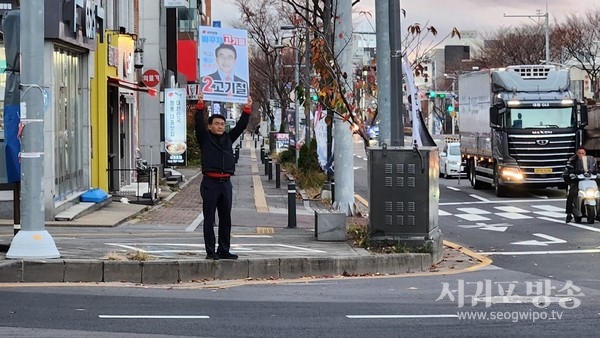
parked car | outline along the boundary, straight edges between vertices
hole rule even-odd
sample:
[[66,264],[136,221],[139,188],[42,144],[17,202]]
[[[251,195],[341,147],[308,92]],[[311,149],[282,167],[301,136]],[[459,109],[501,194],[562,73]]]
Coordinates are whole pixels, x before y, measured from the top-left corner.
[[366,133],[370,140],[375,140],[379,138],[379,122],[375,123],[375,124],[368,126]]
[[460,143],[456,142],[452,142],[445,144],[442,150],[439,154],[439,158],[440,176],[447,178],[453,176],[457,177],[460,175],[467,175],[464,167],[462,164],[461,156]]

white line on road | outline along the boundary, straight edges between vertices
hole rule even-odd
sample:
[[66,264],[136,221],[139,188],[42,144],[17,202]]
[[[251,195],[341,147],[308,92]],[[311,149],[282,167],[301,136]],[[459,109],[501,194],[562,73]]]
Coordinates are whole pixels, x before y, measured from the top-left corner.
[[[453,202],[449,202],[439,203],[440,206],[463,205],[467,203],[470,205],[477,204],[497,204],[501,203],[505,204],[514,203],[536,203],[536,201],[531,199],[519,200],[504,199],[500,200],[486,200],[485,198],[479,197],[476,195],[471,195],[471,197],[482,200],[480,201],[471,201],[467,202],[465,201]],[[563,202],[567,199],[554,199],[544,202]],[[560,209],[563,210],[565,209]]]
[[[600,229],[584,225],[571,222],[572,223],[568,223],[567,225],[575,227],[582,229],[596,232],[600,232]],[[538,219],[541,219],[553,222],[564,224],[564,221],[551,218],[543,217],[538,217]]]
[[471,196],[471,197],[479,200],[483,202],[490,202],[490,200],[478,195],[472,194],[468,195]]
[[455,187],[449,186],[448,186],[445,188],[455,191],[461,191],[461,189]]
[[198,216],[196,218],[185,230],[187,232],[192,232],[196,230],[198,226],[202,223],[203,219],[204,219],[203,212],[200,212]]
[[209,316],[201,315],[100,315],[97,317],[104,319],[209,319]]
[[508,256],[515,255],[513,256],[530,255],[539,255],[562,254],[581,254],[596,253],[600,253],[600,249],[582,249],[578,250],[565,250],[543,251],[526,251],[504,252],[477,252],[478,254],[486,256],[494,256],[499,255]]
[[455,314],[433,314],[431,315],[346,315],[347,318],[352,319],[408,319],[429,318],[455,318],[459,317]]

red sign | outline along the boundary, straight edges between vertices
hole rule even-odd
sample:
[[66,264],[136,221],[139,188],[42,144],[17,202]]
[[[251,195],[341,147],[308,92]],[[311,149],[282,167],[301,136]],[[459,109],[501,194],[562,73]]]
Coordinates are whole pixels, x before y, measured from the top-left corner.
[[159,72],[153,69],[148,69],[143,73],[142,78],[143,83],[148,87],[153,87],[157,86],[160,82],[160,76]]

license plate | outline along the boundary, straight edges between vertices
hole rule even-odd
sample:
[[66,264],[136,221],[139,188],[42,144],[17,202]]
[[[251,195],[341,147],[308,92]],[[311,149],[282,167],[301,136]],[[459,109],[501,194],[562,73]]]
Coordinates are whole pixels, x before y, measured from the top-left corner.
[[552,168],[535,168],[534,171],[534,173],[539,174],[551,174],[552,172]]

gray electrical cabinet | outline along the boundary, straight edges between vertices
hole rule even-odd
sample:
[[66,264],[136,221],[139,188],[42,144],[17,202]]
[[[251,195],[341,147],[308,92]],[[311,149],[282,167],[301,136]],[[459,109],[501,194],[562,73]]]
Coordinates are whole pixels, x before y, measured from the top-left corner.
[[419,148],[401,147],[372,147],[368,148],[369,158],[369,228],[372,240],[417,241],[435,240],[435,246],[441,245],[441,232],[438,226],[439,183],[439,160],[437,147],[423,147]]

